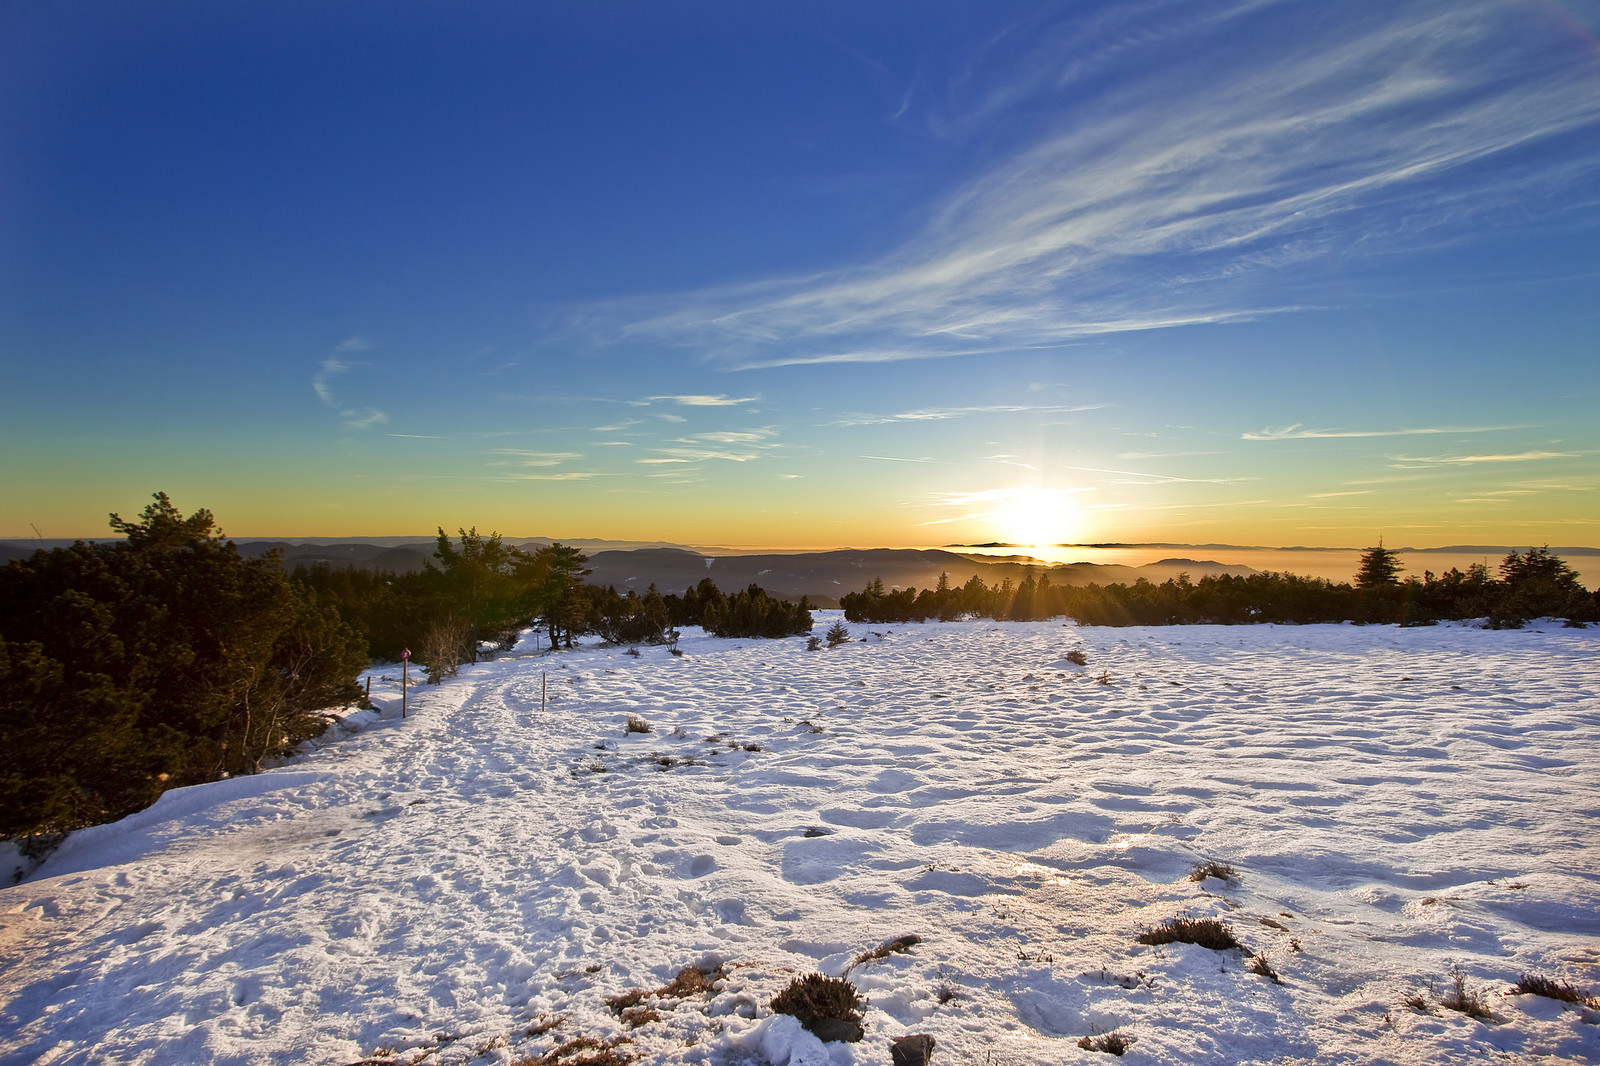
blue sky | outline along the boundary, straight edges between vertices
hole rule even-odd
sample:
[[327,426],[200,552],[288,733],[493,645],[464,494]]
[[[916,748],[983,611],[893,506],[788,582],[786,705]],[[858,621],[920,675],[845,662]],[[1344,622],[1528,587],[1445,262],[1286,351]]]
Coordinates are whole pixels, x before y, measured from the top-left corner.
[[1135,3],[0,4],[0,343],[1,537],[93,536],[161,489],[183,508],[209,507],[235,536],[382,536],[474,525],[511,534],[781,546],[1034,540],[1292,544],[1600,544],[1600,48],[1596,2]]

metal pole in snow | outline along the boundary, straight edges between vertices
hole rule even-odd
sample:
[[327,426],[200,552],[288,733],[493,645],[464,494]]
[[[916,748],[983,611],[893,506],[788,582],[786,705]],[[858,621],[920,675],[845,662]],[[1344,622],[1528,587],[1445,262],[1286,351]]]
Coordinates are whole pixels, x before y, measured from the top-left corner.
[[408,670],[410,655],[409,649],[403,649],[401,657],[403,668],[402,691],[402,718],[407,717],[407,704]]

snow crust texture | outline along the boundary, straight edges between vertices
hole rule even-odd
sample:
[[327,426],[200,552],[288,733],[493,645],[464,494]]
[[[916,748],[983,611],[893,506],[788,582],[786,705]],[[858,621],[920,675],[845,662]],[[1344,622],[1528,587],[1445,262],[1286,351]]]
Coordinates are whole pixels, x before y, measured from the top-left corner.
[[[579,1058],[573,1039],[591,1038],[646,1063],[888,1064],[890,1039],[924,1031],[937,1039],[933,1063],[1114,1062],[1078,1042],[1113,1032],[1132,1040],[1123,1061],[1145,1063],[1600,1062],[1600,1016],[1591,1008],[1507,991],[1530,972],[1600,993],[1600,630],[1274,626],[1093,629],[1059,623],[968,622],[855,629],[851,644],[808,652],[803,641],[718,640],[690,630],[680,650],[591,647],[554,655],[516,654],[411,694],[412,717],[401,722],[393,667],[373,683],[382,712],[363,712],[288,764],[259,775],[171,792],[144,813],[76,834],[26,882],[0,890],[0,1064],[502,1063]],[[862,1043],[824,1043],[767,1005],[791,979],[813,972],[849,976],[868,1002]],[[1141,932],[1175,916],[1221,919],[1282,983],[1254,971],[1245,952],[1137,942]],[[711,992],[674,997],[665,988],[688,965],[716,973]],[[1481,1020],[1442,1005],[1458,973],[1491,1014]],[[915,935],[917,944],[857,962],[886,940]],[[1230,876],[1192,877],[1208,861]],[[641,989],[626,1011],[606,1003]]]

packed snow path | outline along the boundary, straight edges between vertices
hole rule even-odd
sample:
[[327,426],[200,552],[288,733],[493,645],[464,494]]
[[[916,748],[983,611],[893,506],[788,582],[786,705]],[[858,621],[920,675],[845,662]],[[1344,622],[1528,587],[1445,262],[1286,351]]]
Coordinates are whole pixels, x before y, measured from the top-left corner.
[[[841,648],[687,635],[682,654],[597,647],[476,665],[442,686],[413,689],[410,720],[380,679],[385,713],[352,720],[361,729],[262,775],[171,792],[147,812],[75,835],[30,881],[0,891],[0,1063],[498,1063],[534,1057],[575,1036],[631,1039],[619,1049],[651,1062],[888,1063],[887,1039],[914,1031],[935,1034],[935,1063],[1108,1062],[1076,1042],[1113,1029],[1134,1038],[1129,1063],[1431,1063],[1488,1058],[1547,1063],[1600,1061],[1600,1019],[1593,1011],[1504,992],[1523,973],[1540,973],[1600,992],[1600,771],[1600,631],[1324,626],[1106,629],[981,621],[862,628]],[[799,973],[843,973],[857,954],[906,933],[921,943],[850,971],[869,1004],[865,1042],[823,1045],[767,1012],[769,998]],[[1178,914],[1221,917],[1284,983],[1251,973],[1241,952],[1137,944],[1139,931]],[[630,1029],[603,1001],[629,989],[661,987],[683,966],[722,964],[728,973],[710,998],[656,1002],[658,1017]],[[1496,1015],[1486,1023],[1436,1005],[1456,966]],[[1206,859],[1231,864],[1238,881],[1189,879]]]

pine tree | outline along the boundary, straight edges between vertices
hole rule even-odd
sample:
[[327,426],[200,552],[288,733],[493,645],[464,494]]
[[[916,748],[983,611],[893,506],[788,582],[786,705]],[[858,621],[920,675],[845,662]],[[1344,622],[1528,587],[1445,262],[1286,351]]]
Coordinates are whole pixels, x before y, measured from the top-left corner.
[[1362,555],[1355,578],[1356,588],[1367,589],[1399,585],[1399,575],[1403,568],[1399,560],[1398,552],[1384,548],[1381,539],[1379,545],[1369,549]]
[[1398,578],[1402,569],[1397,552],[1384,548],[1381,539],[1379,545],[1367,550],[1361,558],[1354,581],[1361,597],[1360,620],[1371,623],[1401,622],[1406,614],[1404,590]]

